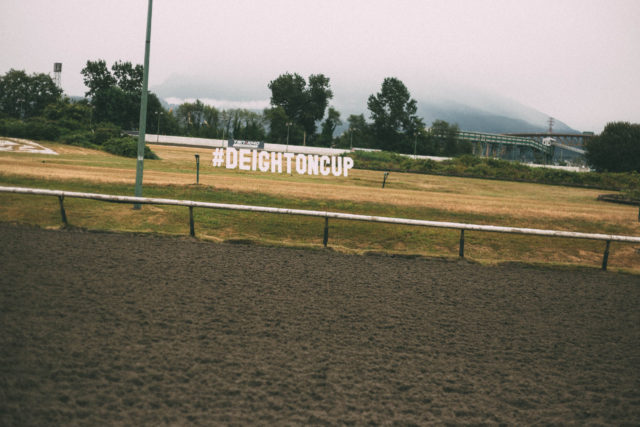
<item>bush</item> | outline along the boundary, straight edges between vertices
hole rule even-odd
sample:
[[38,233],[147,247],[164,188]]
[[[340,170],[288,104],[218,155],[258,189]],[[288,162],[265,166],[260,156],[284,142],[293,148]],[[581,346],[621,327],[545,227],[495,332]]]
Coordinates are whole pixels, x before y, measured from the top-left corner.
[[459,157],[457,160],[464,165],[469,167],[477,165],[482,162],[481,158],[469,154],[465,154],[465,155]]
[[93,141],[93,133],[86,131],[78,131],[65,134],[60,137],[59,142],[70,145],[88,148],[97,148]]
[[354,159],[356,168],[363,169],[429,173],[441,175],[508,180],[548,184],[588,187],[612,190],[623,190],[627,188],[640,188],[640,173],[615,173],[573,172],[541,168],[533,168],[523,164],[504,160],[483,158],[466,155],[439,162],[429,160],[413,159],[409,157],[386,152],[365,152],[357,151],[348,155]]
[[0,121],[0,134],[10,137],[23,138],[53,141],[57,140],[60,134],[62,133],[55,123],[41,118],[32,118],[26,121],[8,118]]
[[[106,141],[103,145],[103,149],[107,152],[116,155],[133,158],[137,158],[137,142],[134,138],[128,137],[121,137],[117,138],[112,138]],[[144,159],[158,159],[158,156],[150,150],[148,146],[145,145],[145,150]]]
[[111,123],[103,123],[98,124],[95,129],[94,138],[94,142],[98,145],[102,145],[110,139],[120,137],[122,133],[120,127],[117,126]]
[[0,120],[0,134],[8,137],[23,138],[26,131],[26,128],[23,121],[16,119],[7,118]]

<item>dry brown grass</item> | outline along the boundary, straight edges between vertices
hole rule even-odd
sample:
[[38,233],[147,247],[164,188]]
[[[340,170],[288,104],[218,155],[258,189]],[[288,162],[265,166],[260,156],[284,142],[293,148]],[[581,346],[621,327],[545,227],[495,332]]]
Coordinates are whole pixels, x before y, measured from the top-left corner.
[[[640,227],[628,221],[637,214],[634,206],[612,205],[597,201],[598,190],[487,180],[444,177],[430,175],[391,173],[384,191],[380,188],[382,176],[380,172],[364,170],[352,170],[348,178],[293,176],[234,171],[210,166],[209,157],[210,150],[199,148],[188,148],[152,145],[152,149],[161,157],[162,161],[145,161],[144,183],[162,185],[189,185],[195,182],[195,152],[201,155],[200,183],[217,188],[241,192],[255,192],[300,199],[338,200],[359,203],[389,204],[418,208],[430,208],[455,212],[516,218],[523,222],[545,218],[551,221],[594,221],[608,223],[629,223],[631,230],[640,235]],[[118,159],[118,165],[86,165],[86,157],[97,155],[94,150],[55,144],[54,148],[61,156],[10,154],[0,155],[0,172],[7,174],[49,179],[82,179],[94,182],[129,183],[135,181],[135,160],[124,160],[99,152],[101,157]],[[193,172],[174,172],[179,169]]]
[[[237,192],[261,194],[291,199],[347,202],[354,206],[352,211],[358,213],[357,204],[371,204],[393,207],[394,216],[402,216],[403,208],[414,218],[431,219],[429,211],[447,212],[436,219],[454,221],[458,218],[473,217],[473,222],[489,224],[593,232],[608,232],[616,234],[640,235],[640,225],[637,221],[637,207],[597,202],[598,190],[476,179],[456,178],[416,174],[391,173],[385,189],[381,189],[382,172],[352,169],[348,178],[306,176],[244,172],[210,166],[210,149],[173,147],[153,145],[153,149],[162,160],[145,161],[144,184],[188,186],[195,183],[195,153],[201,157],[200,183],[213,188]],[[135,160],[122,158],[82,148],[51,144],[60,156],[52,156],[17,153],[0,153],[0,174],[56,180],[82,180],[98,183],[131,184],[135,181]],[[588,250],[575,249],[584,246],[581,242],[558,249],[560,240],[537,242],[533,259],[558,263],[587,262],[598,266],[602,255],[601,245],[591,245]],[[489,234],[483,234],[482,243],[476,246],[472,238],[467,242],[469,249],[479,258],[509,260],[522,259],[522,246],[517,242],[503,245],[504,237],[491,238]],[[162,209],[149,207],[144,217],[138,218],[128,210],[108,209],[115,222],[130,222],[133,229],[143,223],[161,225],[170,220]],[[634,271],[640,263],[636,246],[613,244],[611,257]],[[203,232],[202,237],[214,240],[237,238],[237,227],[223,228],[211,233]],[[405,243],[401,237],[383,243],[385,250],[401,252],[408,251]],[[244,235],[241,237],[269,243],[271,237]],[[359,250],[358,242],[345,243],[344,251]],[[306,241],[289,241],[294,245],[306,245]],[[286,244],[288,237],[283,237],[280,241],[271,243]],[[510,249],[520,246],[520,252],[512,254]],[[432,251],[452,252],[444,247]],[[334,240],[337,249],[343,244]]]

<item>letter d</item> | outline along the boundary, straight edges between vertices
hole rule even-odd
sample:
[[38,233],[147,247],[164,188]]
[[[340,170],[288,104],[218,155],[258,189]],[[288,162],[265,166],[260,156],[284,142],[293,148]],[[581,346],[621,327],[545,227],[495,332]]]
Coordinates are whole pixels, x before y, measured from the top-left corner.
[[227,148],[226,155],[226,168],[230,169],[234,169],[237,167],[238,163],[238,153],[236,149],[234,148]]

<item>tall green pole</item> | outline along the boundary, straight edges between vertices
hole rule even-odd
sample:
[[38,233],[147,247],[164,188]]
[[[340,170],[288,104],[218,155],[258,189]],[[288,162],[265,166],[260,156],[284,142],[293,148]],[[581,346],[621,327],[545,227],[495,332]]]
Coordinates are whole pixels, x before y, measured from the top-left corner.
[[[149,0],[148,5],[148,11],[146,33],[145,56],[144,60],[143,81],[143,85],[141,97],[141,101],[139,125],[139,133],[137,151],[136,179],[135,186],[135,197],[142,197],[142,188],[144,161],[144,156],[146,129],[147,104],[148,92],[149,57],[150,51],[151,22],[152,12],[152,6],[153,0]],[[134,204],[134,209],[141,209],[141,204]]]

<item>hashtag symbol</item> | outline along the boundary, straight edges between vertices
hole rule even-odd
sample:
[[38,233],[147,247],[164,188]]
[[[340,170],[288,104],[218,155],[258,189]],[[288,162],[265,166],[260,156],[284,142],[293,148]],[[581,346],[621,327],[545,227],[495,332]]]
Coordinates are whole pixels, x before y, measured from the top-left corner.
[[213,167],[219,167],[223,164],[224,160],[224,149],[220,148],[216,148],[213,152],[213,156],[212,163]]

